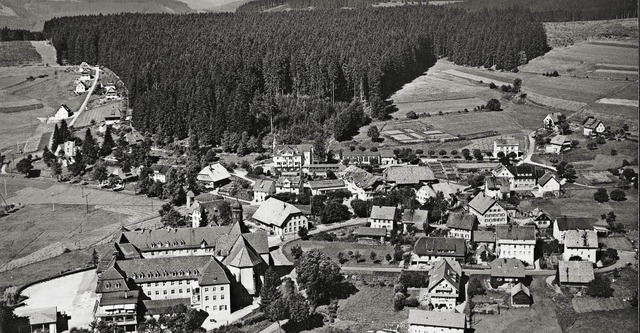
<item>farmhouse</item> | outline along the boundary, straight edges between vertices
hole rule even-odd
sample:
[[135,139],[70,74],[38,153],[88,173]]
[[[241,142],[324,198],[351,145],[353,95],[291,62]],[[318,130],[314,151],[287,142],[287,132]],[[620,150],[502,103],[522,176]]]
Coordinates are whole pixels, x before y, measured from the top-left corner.
[[500,225],[496,227],[497,249],[499,259],[500,258],[516,258],[529,265],[534,265],[534,253],[536,241],[536,235],[535,226]]
[[605,125],[598,119],[591,116],[587,118],[583,124],[583,135],[585,136],[601,135],[606,129]]
[[592,263],[587,261],[566,261],[562,260],[558,262],[558,267],[556,279],[560,286],[586,287],[588,283],[595,279]]
[[559,130],[559,127],[563,118],[563,117],[562,113],[556,112],[558,113],[551,113],[546,116],[543,120],[543,124],[545,128],[557,130]]
[[152,180],[156,181],[160,181],[158,182],[165,183],[166,181],[166,177],[169,171],[172,167],[168,165],[154,164],[149,168],[154,172],[149,175]]
[[383,176],[384,181],[389,184],[393,184],[397,186],[413,186],[425,183],[431,183],[436,182],[433,171],[427,166],[408,165],[404,166],[391,166],[385,169]]
[[437,332],[458,333],[464,333],[467,327],[466,322],[466,317],[463,313],[451,312],[444,312],[430,311],[415,309],[410,309],[407,323],[409,327],[408,332],[411,333],[433,333]]
[[90,69],[83,69],[80,76],[79,80],[82,81],[90,81],[92,78],[92,70]]
[[368,222],[370,223],[371,228],[383,228],[387,230],[389,234],[391,230],[395,229],[398,218],[395,206],[373,206],[371,212]]
[[494,288],[507,284],[509,288],[518,283],[523,281],[525,277],[525,266],[520,260],[511,258],[499,258],[492,261],[489,265],[491,269],[491,286]]
[[504,200],[510,197],[511,190],[510,189],[510,183],[508,178],[504,177],[487,176],[485,179],[484,190],[484,194],[489,197],[499,200]]
[[552,195],[556,196],[560,194],[561,186],[560,182],[554,174],[550,172],[546,172],[538,181],[537,190],[533,192],[538,196],[543,197],[547,195]]
[[592,224],[596,220],[592,218],[580,217],[570,217],[564,216],[555,220],[553,224],[553,237],[558,240],[559,244],[563,244],[565,240],[565,235],[568,230],[593,230]]
[[323,179],[325,180],[308,181],[307,183],[311,191],[311,195],[317,195],[324,194],[328,192],[340,190],[348,190],[343,180],[339,179]]
[[537,207],[536,208],[532,210],[529,214],[532,218],[532,222],[539,228],[546,228],[550,226],[552,221],[551,217],[545,212]]
[[570,150],[571,146],[571,142],[566,136],[562,135],[558,135],[551,139],[551,141],[547,144],[545,146],[545,153],[559,154],[564,151]]
[[574,257],[578,257],[582,260],[596,263],[596,252],[598,248],[598,239],[596,231],[592,230],[568,230],[565,235],[564,249],[563,256],[563,260],[568,261]]
[[289,172],[298,173],[303,166],[310,166],[313,162],[313,146],[307,144],[295,145],[297,146],[289,145],[280,146],[275,149],[273,160],[275,169],[284,173]]
[[422,204],[426,203],[429,198],[435,198],[438,194],[439,191],[444,195],[444,199],[450,203],[454,203],[457,199],[458,194],[462,191],[465,187],[461,185],[443,182],[443,183],[437,182],[439,183],[431,183],[423,185],[416,191],[416,200]]
[[355,151],[342,152],[342,161],[350,165],[380,165],[381,161],[380,152],[363,151],[353,150]]
[[432,270],[430,270],[429,283],[428,289],[429,297],[428,303],[432,305],[435,309],[443,311],[454,311],[460,297],[460,288],[461,272],[456,272],[452,266],[445,260],[443,260],[436,263]]
[[468,203],[469,213],[477,216],[479,224],[483,226],[486,225],[493,225],[506,224],[508,219],[507,211],[494,199],[485,195],[482,191]]
[[507,157],[510,153],[514,153],[516,158],[519,154],[519,147],[520,145],[518,140],[514,138],[497,138],[493,143],[493,156],[498,158],[498,154],[502,152]]
[[66,104],[61,104],[61,106],[57,111],[54,116],[55,119],[60,120],[66,119],[72,117],[74,114]]
[[471,214],[455,213],[450,213],[446,225],[449,230],[449,236],[456,238],[462,238],[469,241],[471,240],[472,232],[477,226],[477,217]]
[[276,181],[275,185],[276,193],[291,193],[298,194],[301,192],[302,184],[303,186],[301,177],[297,176],[280,176]]
[[218,163],[207,166],[200,171],[197,176],[197,180],[203,184],[207,188],[217,188],[229,183],[231,177],[229,173],[224,166]]
[[271,196],[276,193],[276,186],[275,181],[266,179],[260,179],[255,182],[253,189],[253,194],[254,198],[253,201],[258,202],[263,202],[267,196]]
[[534,189],[537,183],[537,179],[539,178],[541,171],[537,170],[534,166],[527,165],[513,166],[508,166],[500,165],[492,172],[495,177],[505,177],[509,179],[510,187],[510,191],[530,191]]
[[263,202],[253,215],[252,218],[258,222],[270,228],[270,231],[276,235],[283,237],[286,235],[295,234],[302,228],[308,228],[308,220],[301,210],[290,204],[273,198],[270,198]]
[[395,154],[392,150],[380,150],[380,153],[381,165],[391,165],[396,164],[399,162],[398,161]]
[[387,237],[387,230],[379,228],[363,227],[359,227],[353,230],[353,234],[358,238],[358,243],[375,245],[378,244],[384,244],[385,240]]
[[49,307],[45,308],[37,308],[28,310],[20,313],[19,317],[28,317],[31,332],[41,332],[56,333],[66,331],[68,325],[67,320],[68,318],[65,313],[58,312],[57,307]]
[[464,258],[466,253],[466,249],[465,240],[461,238],[435,237],[419,237],[414,246],[411,257],[411,265],[415,265],[419,268],[435,263],[438,261],[448,259],[456,261],[460,263],[464,262]]
[[380,177],[372,175],[372,174],[362,169],[355,166],[350,166],[337,175],[344,181],[347,188],[357,198],[361,200],[369,200],[373,198],[373,194],[382,184]]
[[84,93],[91,87],[91,84],[87,83],[83,81],[81,81],[76,84],[74,92],[77,95]]
[[429,213],[427,210],[405,209],[402,215],[403,232],[408,232],[408,227],[411,226],[413,227],[416,233],[425,234],[428,230],[428,219]]
[[510,297],[512,307],[530,307],[533,301],[531,294],[528,288],[521,283],[517,283],[511,290]]

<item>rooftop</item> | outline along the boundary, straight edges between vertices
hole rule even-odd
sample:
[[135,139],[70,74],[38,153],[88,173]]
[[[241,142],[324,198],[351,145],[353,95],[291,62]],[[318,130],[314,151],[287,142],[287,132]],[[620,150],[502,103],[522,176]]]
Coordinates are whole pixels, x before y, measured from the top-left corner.
[[405,185],[418,184],[422,182],[432,181],[435,180],[434,174],[432,170],[427,166],[409,165],[403,166],[394,166],[387,168],[384,172],[383,177],[385,181],[395,183],[399,185]]
[[372,219],[395,220],[396,216],[396,207],[392,206],[373,206],[371,211],[370,218],[371,219]]
[[560,283],[581,283],[586,284],[595,279],[593,268],[593,263],[586,261],[565,261],[563,260],[558,262],[558,274]]
[[258,181],[257,179],[253,187],[253,191],[256,192],[266,192],[275,191],[275,182],[274,180],[260,179]]
[[551,180],[555,180],[556,182],[560,183],[554,174],[550,172],[546,172],[539,180],[538,183],[540,186],[544,186],[545,184]]
[[217,182],[231,177],[227,169],[217,162],[216,164],[212,164],[207,166],[200,171],[198,175],[198,180]]
[[409,309],[408,324],[411,325],[415,325],[435,327],[453,328],[466,329],[466,317],[463,313],[449,312],[442,312],[413,309]]
[[452,213],[449,215],[446,226],[450,229],[459,229],[472,231],[471,230],[475,227],[477,219],[476,215],[468,214],[456,213]]
[[494,260],[489,264],[491,269],[491,277],[506,277],[525,278],[525,266],[520,260],[511,258],[506,259],[504,258],[499,258]]
[[598,239],[596,231],[592,230],[568,230],[565,235],[564,243],[566,248],[582,248],[589,249],[598,248]]
[[477,211],[481,215],[485,214],[493,205],[497,203],[497,201],[491,197],[487,196],[482,192],[480,192],[470,201],[468,205],[470,209]]
[[345,187],[344,181],[341,179],[323,179],[325,180],[321,180],[309,181],[308,183],[309,187],[313,190],[320,189]]
[[296,214],[303,214],[299,209],[292,205],[279,200],[272,197],[263,202],[253,215],[252,218],[266,224],[281,227],[290,216]]
[[587,230],[592,229],[592,225],[596,222],[596,218],[586,217],[569,217],[563,216],[565,217],[557,218],[557,224],[558,230],[562,231],[571,230]]
[[417,229],[421,231],[424,230],[423,224],[428,221],[428,210],[409,209],[405,209],[403,213],[402,220],[403,223],[410,223],[414,224]]
[[443,255],[459,257],[463,257],[466,250],[465,240],[461,238],[437,237],[421,237],[415,242],[414,251],[418,256],[431,255]]
[[529,225],[520,226],[514,225],[498,225],[496,228],[496,235],[498,240],[536,240],[536,233],[535,226]]
[[496,241],[496,237],[494,232],[492,231],[476,230],[474,230],[472,234],[472,241],[475,242],[480,242],[493,243]]
[[380,181],[380,177],[374,175],[362,169],[355,166],[350,166],[343,170],[340,174],[342,179],[354,183],[358,187],[364,189],[372,189],[376,183]]

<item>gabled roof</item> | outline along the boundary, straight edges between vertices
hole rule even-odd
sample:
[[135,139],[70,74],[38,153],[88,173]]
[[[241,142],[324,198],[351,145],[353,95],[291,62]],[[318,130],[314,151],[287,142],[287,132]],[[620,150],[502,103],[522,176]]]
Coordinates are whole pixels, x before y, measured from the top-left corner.
[[340,171],[341,178],[347,181],[354,183],[358,187],[362,189],[371,189],[376,183],[381,181],[380,177],[374,175],[362,169],[355,166],[350,166],[341,172]]
[[149,168],[152,170],[156,173],[164,175],[166,175],[168,172],[172,167],[173,166],[167,165],[158,164],[154,164]]
[[178,257],[167,257],[153,258],[135,259],[118,261],[117,264],[128,277],[139,283],[162,281],[178,280],[199,278],[204,272],[206,267],[210,261],[215,261],[215,258],[211,256],[180,256]]
[[550,144],[562,146],[568,144],[570,144],[571,141],[565,136],[563,135],[557,135],[551,139]]
[[568,230],[565,235],[564,244],[566,248],[574,248],[597,249],[598,247],[598,239],[596,231],[592,230]]
[[415,309],[409,309],[408,324],[411,325],[417,325],[431,327],[453,328],[464,329],[466,328],[466,317],[463,313],[430,311]]
[[548,114],[545,118],[548,118],[554,122],[554,123],[558,123],[559,121],[560,116],[562,116],[562,113],[558,112],[554,113],[552,113]]
[[392,206],[373,206],[371,211],[370,218],[371,219],[396,220],[396,207]]
[[592,229],[592,224],[597,220],[589,217],[568,217],[564,216],[561,218],[557,218],[557,224],[558,230],[562,231],[571,230],[588,230]]
[[450,284],[457,290],[459,290],[459,286],[460,278],[459,273],[454,270],[451,266],[448,261],[442,260],[437,262],[433,268],[429,273],[430,273],[428,290],[430,291],[436,286],[443,280],[445,280]]
[[548,182],[552,180],[555,180],[558,184],[560,183],[554,174],[550,172],[546,172],[539,180],[538,182],[540,186],[543,186]]
[[520,282],[513,287],[511,289],[511,296],[513,296],[521,292],[522,292],[528,296],[531,296],[529,289]]
[[212,285],[225,284],[229,284],[230,281],[221,264],[215,257],[211,257],[211,259],[205,267],[202,273],[198,278],[198,282],[200,286]]
[[565,261],[563,260],[558,262],[558,276],[561,283],[580,283],[585,284],[595,279],[593,268],[593,264],[588,261]]
[[487,176],[486,178],[485,176],[485,181],[486,187],[490,190],[499,190],[502,192],[506,193],[510,192],[510,185],[509,180],[507,177],[503,177]]
[[300,185],[301,181],[301,180],[300,176],[280,176],[276,181],[276,186],[280,187],[285,185],[283,184],[288,181],[292,185]]
[[207,166],[200,171],[197,178],[201,180],[216,182],[226,179],[231,177],[228,171],[221,164],[218,163]]
[[378,157],[380,156],[380,152],[375,152],[364,150],[366,151],[354,150],[356,151],[351,151],[343,152],[343,157],[344,159],[352,157],[363,156],[369,156]]
[[251,246],[247,240],[241,235],[239,235],[235,243],[231,249],[229,255],[222,262],[227,266],[231,266],[239,268],[255,267],[265,263],[260,256]]
[[516,179],[536,179],[538,174],[535,166],[527,165],[520,165],[518,166],[512,165],[507,167],[507,168],[511,173],[514,177]]
[[415,224],[416,228],[419,230],[423,230],[423,225],[428,219],[428,210],[410,209],[405,209],[403,213],[402,220],[403,223],[411,223]]
[[469,231],[473,230],[475,226],[478,218],[474,215],[470,214],[454,213],[450,213],[446,224],[449,229],[456,229],[469,230]]
[[525,266],[520,260],[512,258],[498,258],[490,262],[491,273],[491,277],[500,277],[521,278],[525,278]]
[[264,179],[260,179],[255,182],[255,183],[253,187],[253,191],[256,192],[265,192],[269,193],[271,192],[275,192],[275,181],[271,180]]
[[394,154],[393,150],[380,150],[379,153],[381,158],[395,158],[395,152]]
[[385,237],[387,233],[386,229],[382,228],[361,227],[357,227],[353,232],[353,234],[357,236],[370,237]]
[[588,117],[585,121],[583,125],[584,128],[593,129],[595,129],[601,122],[600,120],[594,117]]
[[472,242],[480,242],[491,243],[495,243],[496,239],[495,233],[491,231],[478,230],[474,230],[472,233]]
[[29,317],[29,324],[33,326],[34,325],[48,324],[57,322],[57,307],[47,307],[43,308],[38,308],[30,309],[20,313],[20,317]]
[[514,225],[497,225],[496,228],[496,236],[498,240],[535,240],[535,226],[529,225],[520,226]]
[[293,205],[279,200],[272,197],[263,202],[253,215],[252,218],[265,224],[281,227],[289,217],[293,215],[302,214],[300,210]]
[[165,229],[132,231],[122,232],[122,237],[118,240],[119,244],[126,243],[131,243],[141,251],[179,249],[196,248],[200,247],[203,242],[209,246],[214,246],[219,238],[230,233],[232,229],[231,225],[226,226],[214,226],[194,228],[187,228]]
[[496,145],[501,146],[510,146],[519,145],[519,141],[517,139],[513,138],[497,138],[494,142]]
[[471,200],[468,205],[469,208],[474,210],[480,214],[483,215],[493,206],[498,203],[496,200],[486,195],[482,192],[481,192]]
[[404,166],[394,166],[387,168],[384,172],[383,177],[385,181],[401,185],[405,185],[418,184],[422,182],[432,181],[435,180],[434,173],[428,166],[410,165],[406,165]]
[[338,188],[345,187],[344,181],[341,179],[327,179],[323,180],[309,181],[308,184],[309,186],[312,190],[330,188]]
[[114,305],[129,304],[137,304],[139,299],[140,294],[140,290],[131,290],[127,291],[109,292],[102,293],[102,295],[100,298],[100,306]]
[[461,238],[429,237],[420,237],[416,242],[414,248],[415,253],[420,256],[430,255],[439,256],[443,255],[450,256],[463,257],[466,250],[465,240]]

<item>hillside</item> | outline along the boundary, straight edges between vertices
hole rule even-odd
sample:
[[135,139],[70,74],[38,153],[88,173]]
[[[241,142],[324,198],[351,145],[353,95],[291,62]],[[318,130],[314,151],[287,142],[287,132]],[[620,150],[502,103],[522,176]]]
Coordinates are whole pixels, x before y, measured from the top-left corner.
[[184,13],[195,12],[187,4],[176,0],[133,0],[129,1],[119,0],[107,0],[103,1],[87,0],[69,0],[55,1],[35,0],[27,2],[20,0],[0,0],[0,26],[6,26],[10,28],[16,28],[34,30],[42,30],[45,21],[54,17],[97,14],[111,14],[127,12],[148,13]]

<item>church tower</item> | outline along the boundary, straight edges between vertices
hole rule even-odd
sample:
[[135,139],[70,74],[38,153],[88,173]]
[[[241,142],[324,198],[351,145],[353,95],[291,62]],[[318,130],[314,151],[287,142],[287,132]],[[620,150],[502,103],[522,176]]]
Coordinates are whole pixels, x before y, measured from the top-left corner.
[[242,206],[236,198],[235,202],[231,204],[232,218],[232,223],[243,222],[243,210]]

